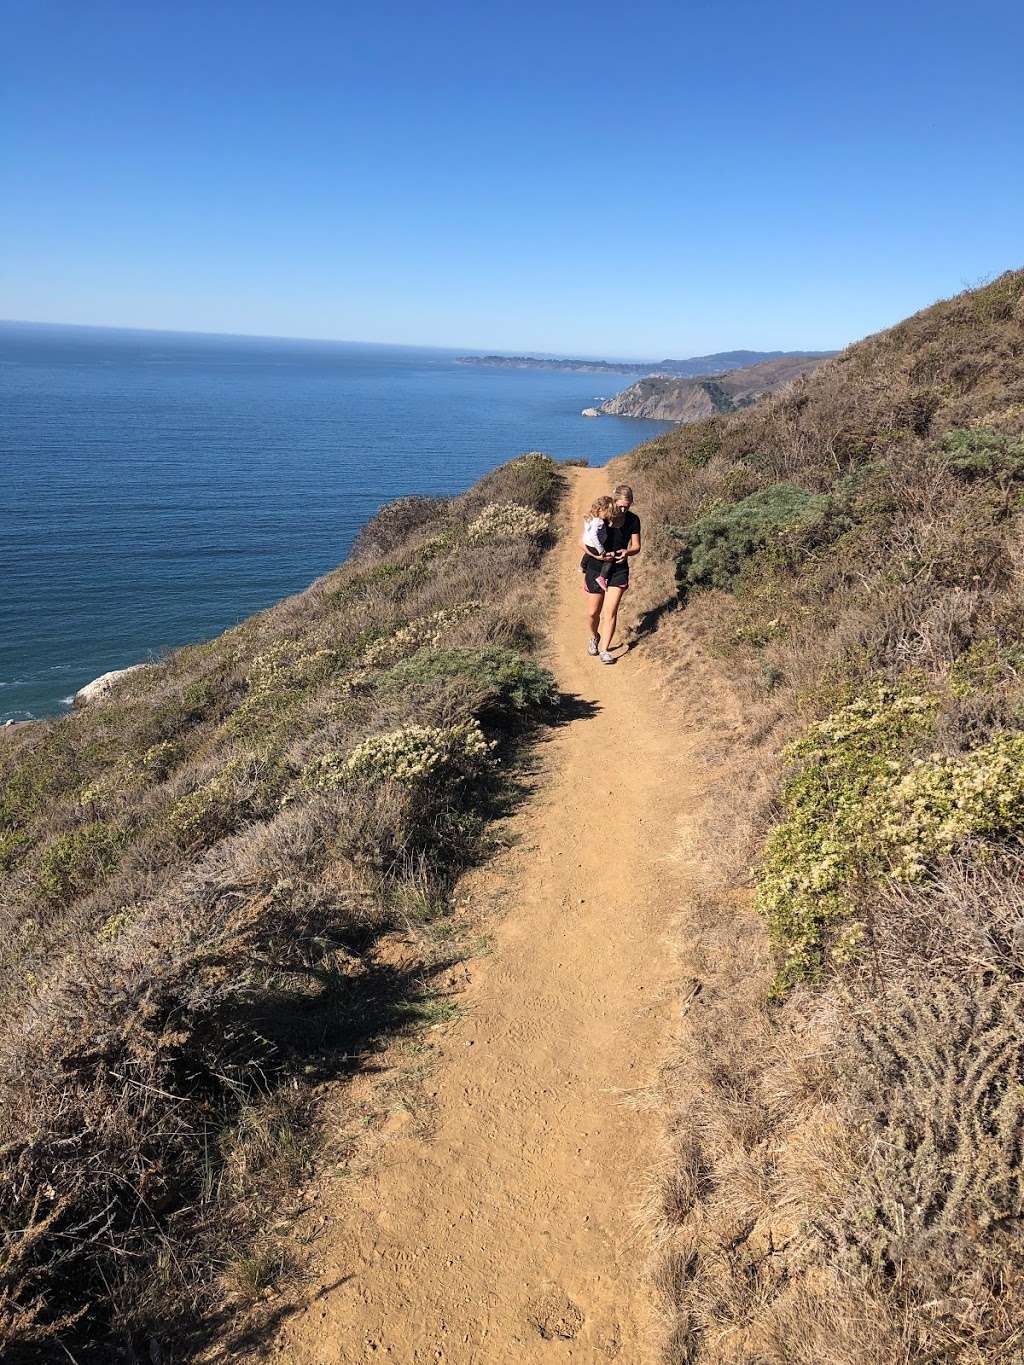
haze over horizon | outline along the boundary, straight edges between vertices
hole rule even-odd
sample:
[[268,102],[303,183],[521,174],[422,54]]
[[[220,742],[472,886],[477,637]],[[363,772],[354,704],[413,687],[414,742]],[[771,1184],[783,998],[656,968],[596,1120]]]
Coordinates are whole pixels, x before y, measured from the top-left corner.
[[[370,346],[395,349],[436,350],[446,353],[464,353],[468,355],[528,355],[543,359],[564,359],[590,361],[622,362],[631,364],[668,359],[690,358],[676,355],[655,356],[648,354],[631,355],[623,351],[600,354],[592,353],[525,350],[520,352],[508,347],[433,346],[429,344],[386,341],[366,341],[360,338],[336,337],[285,336],[254,332],[247,333],[203,331],[194,329],[128,326],[102,323],[73,323],[34,319],[0,318],[0,327],[27,328],[43,328],[172,336],[230,340],[279,342],[301,344],[348,346]],[[729,347],[728,351],[769,349],[776,350],[781,348],[755,348],[739,345]],[[820,348],[826,350],[840,350],[842,345]],[[701,351],[700,356],[717,353]]]
[[6,279],[0,310],[10,318],[50,323],[640,360],[732,350],[828,350],[889,325],[935,300],[1020,264],[1024,114],[1017,63],[1024,13],[1008,0],[982,0],[965,26],[962,8],[947,2],[894,12],[878,0],[825,13],[807,0],[788,0],[769,12],[748,0],[731,7],[728,32],[709,3],[657,4],[630,22],[609,5],[522,6],[505,15],[454,2],[428,14],[406,2],[355,12],[301,0],[284,12],[238,4],[137,8],[115,0],[81,9],[51,0],[9,7],[5,123],[13,131],[0,180],[6,208],[0,232]]

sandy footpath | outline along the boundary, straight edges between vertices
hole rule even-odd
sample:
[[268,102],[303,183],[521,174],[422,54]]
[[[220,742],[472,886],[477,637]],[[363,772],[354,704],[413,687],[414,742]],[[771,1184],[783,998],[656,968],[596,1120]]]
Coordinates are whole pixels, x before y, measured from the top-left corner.
[[680,906],[699,797],[698,735],[675,722],[655,669],[636,648],[610,667],[588,656],[576,541],[584,507],[608,485],[605,470],[573,469],[564,520],[568,531],[550,564],[559,577],[548,662],[563,690],[592,705],[595,711],[557,729],[543,748],[543,773],[536,792],[511,822],[518,842],[489,872],[501,887],[504,913],[496,928],[494,952],[474,975],[459,1017],[444,1032],[431,1082],[436,1123],[430,1137],[400,1130],[390,1137],[367,1175],[346,1187],[329,1213],[322,1279],[328,1288],[283,1324],[270,1349],[274,1358],[300,1365],[375,1361],[485,1365],[614,1360],[633,1365],[655,1360],[654,1307],[635,1213],[656,1155],[660,1122],[648,1094],[671,1040],[675,1009],[670,931]]

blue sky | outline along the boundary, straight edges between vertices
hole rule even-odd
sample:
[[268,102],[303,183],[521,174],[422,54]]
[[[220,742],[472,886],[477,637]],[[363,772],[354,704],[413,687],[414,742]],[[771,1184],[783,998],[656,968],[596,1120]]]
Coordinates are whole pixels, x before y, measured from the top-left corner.
[[1024,264],[1024,8],[1018,0],[773,3],[655,3],[639,9],[595,3],[330,3],[193,0],[0,0],[5,41],[0,82],[0,317],[36,320],[656,358],[736,347],[820,348],[843,344],[1004,269]]

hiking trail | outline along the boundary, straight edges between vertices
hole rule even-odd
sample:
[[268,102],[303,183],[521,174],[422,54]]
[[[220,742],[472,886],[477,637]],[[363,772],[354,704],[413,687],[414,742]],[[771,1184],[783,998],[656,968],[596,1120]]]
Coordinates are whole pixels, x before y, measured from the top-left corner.
[[[594,712],[556,728],[542,748],[538,787],[510,821],[516,842],[485,869],[504,911],[494,928],[494,952],[471,963],[457,1018],[443,1029],[429,1080],[435,1122],[427,1137],[399,1125],[378,1150],[366,1173],[332,1193],[322,1253],[321,1289],[279,1328],[270,1350],[291,1365],[393,1362],[397,1365],[514,1365],[612,1360],[638,1365],[655,1360],[655,1306],[637,1210],[659,1152],[660,1126],[654,1089],[679,1016],[671,935],[683,900],[701,805],[701,724],[681,724],[656,665],[635,648],[609,666],[588,655],[577,543],[584,510],[609,484],[605,469],[569,469],[562,538],[544,570],[557,575],[547,659],[561,689],[592,705]],[[620,613],[620,645],[631,616],[627,592]],[[634,578],[646,572],[643,555],[633,565]]]

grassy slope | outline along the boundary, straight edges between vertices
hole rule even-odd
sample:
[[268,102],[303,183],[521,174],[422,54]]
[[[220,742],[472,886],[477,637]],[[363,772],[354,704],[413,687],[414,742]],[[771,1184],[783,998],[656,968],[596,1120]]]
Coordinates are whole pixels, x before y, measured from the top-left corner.
[[881,1362],[1014,1359],[1024,1332],[1020,1151],[1024,1140],[1024,1027],[1018,998],[1024,975],[1024,675],[1021,531],[1024,484],[1024,271],[934,306],[852,347],[786,392],[745,412],[680,429],[639,448],[631,459],[655,562],[680,561],[688,634],[711,641],[744,699],[752,737],[731,814],[737,826],[754,826],[755,885],[769,952],[726,887],[717,902],[718,929],[733,913],[736,935],[725,960],[704,959],[718,985],[695,1012],[678,1075],[680,1101],[674,1161],[663,1191],[661,1224],[672,1361]]
[[425,933],[420,958],[399,969],[382,946],[391,930],[436,924],[458,874],[488,851],[488,822],[515,794],[508,760],[555,703],[552,679],[527,657],[541,625],[535,571],[563,482],[550,459],[530,455],[504,465],[456,500],[409,499],[384,509],[360,537],[349,562],[305,591],[204,645],[185,648],[123,682],[109,699],[60,720],[20,728],[0,746],[0,984],[4,1007],[0,1041],[0,1208],[6,1235],[0,1254],[0,1348],[31,1358],[111,1358],[152,1334],[165,1338],[228,1292],[264,1287],[276,1255],[266,1215],[306,1166],[316,1121],[311,1086],[355,1068],[380,1040],[429,1016],[429,979],[444,962]]

